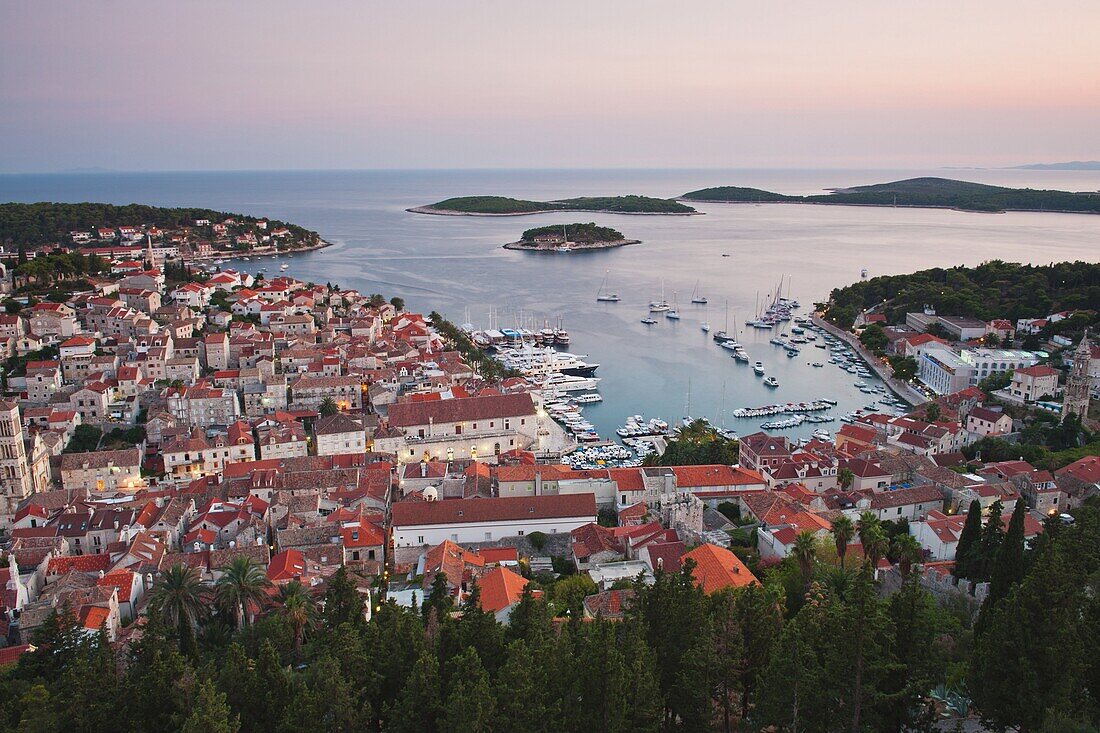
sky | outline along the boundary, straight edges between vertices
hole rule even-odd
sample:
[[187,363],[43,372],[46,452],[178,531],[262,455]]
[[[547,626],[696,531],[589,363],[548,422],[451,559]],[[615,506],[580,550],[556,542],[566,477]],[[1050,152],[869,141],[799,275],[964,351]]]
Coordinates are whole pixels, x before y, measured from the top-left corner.
[[42,172],[95,167],[124,170],[352,169],[365,168],[929,168],[1100,159],[1100,1],[953,0],[709,1],[594,0],[299,1],[0,0],[0,172]]

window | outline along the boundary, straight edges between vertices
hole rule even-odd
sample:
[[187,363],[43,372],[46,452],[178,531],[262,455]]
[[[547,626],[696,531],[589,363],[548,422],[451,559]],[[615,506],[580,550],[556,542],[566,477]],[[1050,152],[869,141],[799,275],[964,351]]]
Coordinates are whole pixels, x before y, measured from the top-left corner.
[[524,536],[525,533],[524,530],[518,530],[517,535],[520,536]]
[[492,532],[485,532],[485,540],[487,541],[491,541],[492,539]]
[[424,544],[424,536],[418,536],[417,542],[419,543],[417,544]]
[[900,507],[898,507],[897,512],[897,513],[899,516],[902,512],[902,508]]

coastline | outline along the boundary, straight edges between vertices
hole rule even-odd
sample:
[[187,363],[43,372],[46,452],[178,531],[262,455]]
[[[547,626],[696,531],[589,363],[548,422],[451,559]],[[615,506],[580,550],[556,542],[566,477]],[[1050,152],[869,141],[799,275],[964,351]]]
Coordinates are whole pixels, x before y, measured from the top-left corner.
[[290,249],[285,249],[274,251],[261,251],[257,252],[253,250],[237,252],[220,252],[209,255],[189,257],[189,259],[196,261],[231,260],[240,259],[244,257],[253,257],[258,258],[271,257],[316,251],[333,245],[335,243],[319,238],[317,244]]
[[642,240],[626,239],[612,241],[581,244],[574,243],[574,246],[564,249],[559,249],[557,245],[549,246],[536,245],[522,241],[513,242],[502,245],[502,248],[517,251],[544,252],[553,253],[579,251],[591,251],[614,248],[642,243]]
[[906,204],[884,204],[845,202],[807,201],[737,201],[706,199],[694,199],[678,198],[675,200],[690,204],[696,203],[702,204],[749,205],[757,206],[768,205],[799,205],[874,208],[927,209],[957,211],[964,213],[987,214],[1022,213],[1041,213],[1074,214],[1097,216],[1100,212],[1079,211],[1056,209],[1024,209],[1012,208],[1000,209],[995,211],[963,208],[955,206],[924,204],[926,205]]
[[437,209],[430,206],[419,206],[405,209],[406,212],[431,215],[444,216],[506,217],[513,217],[534,215],[550,213],[598,213],[634,216],[688,216],[703,215],[705,212],[626,212],[603,209],[548,209],[532,211],[500,213],[453,211],[454,210]]

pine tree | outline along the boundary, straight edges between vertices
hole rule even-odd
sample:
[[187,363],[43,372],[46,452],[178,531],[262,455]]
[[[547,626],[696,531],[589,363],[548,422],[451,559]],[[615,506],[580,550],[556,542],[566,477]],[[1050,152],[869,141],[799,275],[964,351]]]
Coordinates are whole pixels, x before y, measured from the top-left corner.
[[450,693],[447,697],[440,730],[457,731],[464,733],[490,733],[495,719],[493,694],[489,682],[489,678],[475,650],[471,648],[461,654],[454,662],[454,672],[451,676]]
[[387,733],[416,733],[438,729],[438,722],[443,711],[438,658],[429,650],[424,650],[416,662],[393,708],[388,714]]
[[981,506],[979,501],[972,501],[970,505],[965,523],[957,544],[955,562],[956,562],[955,575],[961,578],[970,578],[975,571],[975,567],[980,545],[982,526]]
[[508,721],[507,728],[515,733],[546,733],[552,729],[549,725],[551,718],[548,707],[545,667],[537,662],[526,642],[521,639],[512,642],[507,648],[507,658],[498,675],[495,683],[496,695],[496,713],[499,720]]
[[213,681],[207,680],[200,684],[189,716],[180,729],[182,733],[236,733],[239,729],[239,719],[231,713],[225,694],[219,691]]

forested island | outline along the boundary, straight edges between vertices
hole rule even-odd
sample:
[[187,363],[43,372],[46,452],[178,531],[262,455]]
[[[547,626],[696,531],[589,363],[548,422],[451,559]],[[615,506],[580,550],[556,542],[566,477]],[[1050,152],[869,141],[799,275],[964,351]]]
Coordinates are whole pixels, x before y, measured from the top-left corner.
[[551,225],[534,228],[524,231],[519,240],[505,245],[505,248],[538,251],[552,251],[601,249],[639,243],[639,240],[629,240],[620,232],[612,228],[599,226],[594,223],[574,223],[570,224]]
[[[831,293],[826,318],[840,327],[849,328],[861,311],[879,304],[889,323],[905,322],[905,313],[921,311],[927,305],[934,307],[937,313],[974,317],[987,321],[999,317],[1013,322],[1021,318],[1044,318],[1049,314],[1064,311],[1089,309],[1093,314],[1090,320],[1093,326],[1100,325],[1095,310],[1100,300],[1100,263],[1066,262],[1039,266],[991,260],[976,267],[935,268],[904,275],[881,276],[836,289]],[[1050,336],[1087,325],[1078,322],[1083,315],[1047,324]]]
[[532,201],[500,196],[472,196],[451,198],[431,205],[411,208],[406,210],[415,213],[451,215],[512,216],[561,211],[579,211],[599,213],[680,215],[698,214],[694,208],[672,199],[665,199],[634,195],[625,196],[583,197],[551,201]]
[[254,233],[258,239],[286,230],[286,239],[304,244],[316,244],[319,240],[318,233],[288,222],[202,208],[166,208],[139,204],[117,205],[101,203],[73,203],[40,202],[31,204],[15,203],[0,203],[0,243],[33,245],[73,241],[75,235],[86,232],[91,240],[111,239],[98,234],[100,229],[114,229],[114,239],[119,237],[118,227],[170,230],[185,228],[196,230],[208,239],[216,239],[223,226],[225,235]]
[[684,194],[681,198],[690,201],[725,203],[803,203],[849,205],[949,208],[977,212],[1037,211],[1100,214],[1100,192],[1070,192],[1054,190],[1017,189],[935,177],[923,177],[887,183],[838,189],[826,194],[805,196],[785,195],[754,188],[728,186],[701,189]]

